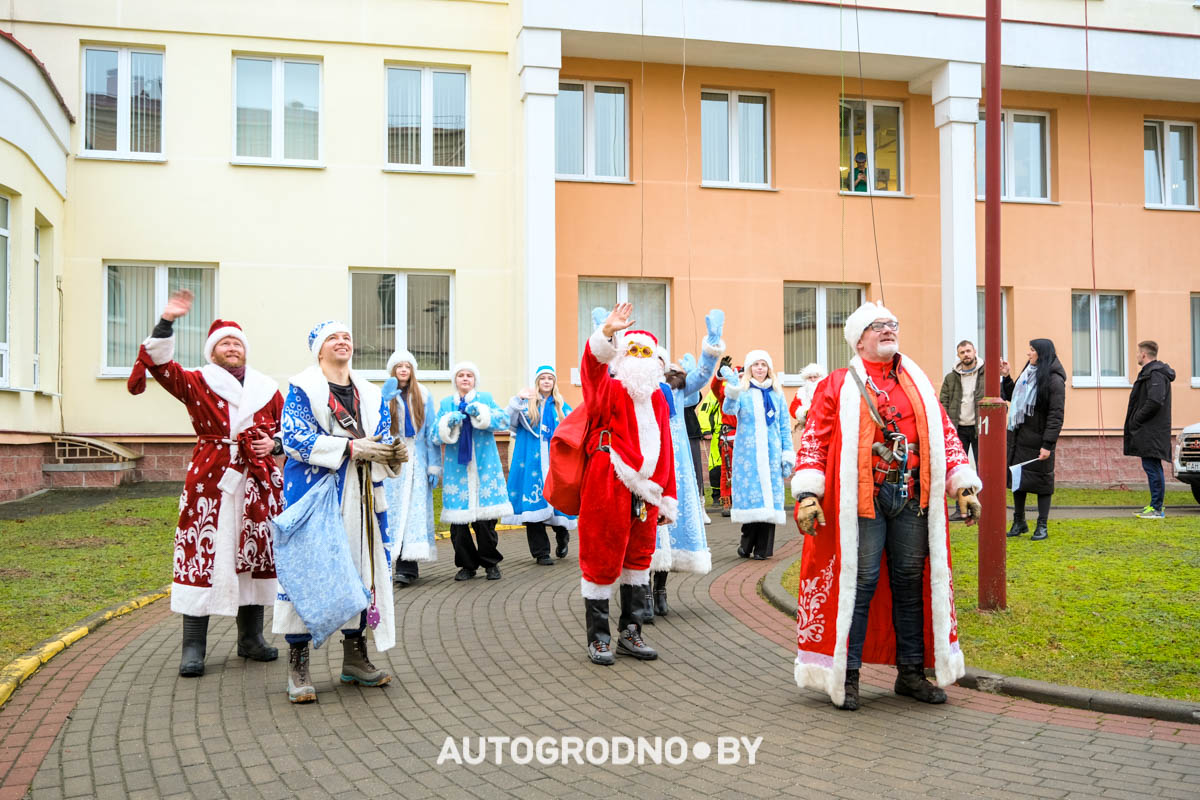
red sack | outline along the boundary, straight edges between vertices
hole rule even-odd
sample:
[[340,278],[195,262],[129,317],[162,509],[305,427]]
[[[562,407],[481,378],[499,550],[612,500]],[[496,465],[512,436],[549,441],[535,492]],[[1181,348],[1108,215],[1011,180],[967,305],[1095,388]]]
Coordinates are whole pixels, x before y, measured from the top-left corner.
[[582,403],[560,421],[548,445],[549,464],[543,490],[545,499],[552,507],[570,515],[578,515],[581,504],[581,486],[588,459],[586,445],[589,429],[589,422],[586,410]]

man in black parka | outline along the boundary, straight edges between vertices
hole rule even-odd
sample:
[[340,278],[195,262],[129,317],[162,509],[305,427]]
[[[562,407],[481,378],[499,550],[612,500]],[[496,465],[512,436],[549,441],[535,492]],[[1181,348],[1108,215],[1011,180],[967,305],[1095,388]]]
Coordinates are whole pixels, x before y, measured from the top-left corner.
[[1124,427],[1124,454],[1141,458],[1143,468],[1147,474],[1152,502],[1135,516],[1144,519],[1160,519],[1164,517],[1164,502],[1165,482],[1162,461],[1171,459],[1171,385],[1177,374],[1168,364],[1157,360],[1158,346],[1156,342],[1148,340],[1139,343],[1137,362],[1141,369],[1131,391]]

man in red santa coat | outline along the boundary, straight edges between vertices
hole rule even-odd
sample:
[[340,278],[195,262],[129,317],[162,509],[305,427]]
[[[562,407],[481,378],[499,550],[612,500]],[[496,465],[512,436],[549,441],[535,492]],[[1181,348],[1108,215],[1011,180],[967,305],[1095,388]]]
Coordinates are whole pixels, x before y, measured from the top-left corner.
[[144,391],[147,370],[163,388],[186,405],[197,439],[187,473],[175,538],[171,608],[184,616],[180,675],[188,677],[203,675],[209,615],[237,616],[239,656],[259,661],[277,659],[277,648],[268,646],[263,637],[263,605],[275,599],[276,577],[269,519],[280,512],[281,473],[271,453],[281,451],[274,438],[278,430],[284,403],[274,380],[246,365],[247,339],[238,323],[217,319],[212,324],[204,347],[205,367],[187,370],[174,360],[173,321],[189,312],[193,293],[183,290],[173,293],[151,335],[142,345],[128,385],[132,394]]
[[[802,533],[813,537],[803,548],[798,604],[795,678],[799,686],[826,691],[836,706],[850,711],[859,708],[859,672],[862,662],[898,665],[895,693],[929,703],[946,702],[945,687],[964,675],[964,660],[958,643],[945,498],[954,495],[965,518],[978,519],[980,507],[975,495],[982,486],[928,378],[913,361],[899,352],[899,320],[884,307],[867,302],[852,313],[845,323],[844,336],[856,353],[849,367],[836,370],[816,387],[798,451],[792,491],[797,500],[795,518]],[[934,668],[936,687],[924,677],[927,665]]]
[[578,526],[589,659],[594,663],[610,666],[614,661],[609,624],[609,602],[614,584],[620,579],[621,609],[617,650],[646,661],[657,658],[657,652],[642,640],[650,565],[655,546],[657,525],[674,522],[678,508],[667,399],[659,387],[664,378],[663,364],[656,356],[658,340],[646,331],[631,330],[633,305],[621,302],[588,340],[581,362],[582,385],[589,430],[586,447],[590,455],[582,481]]

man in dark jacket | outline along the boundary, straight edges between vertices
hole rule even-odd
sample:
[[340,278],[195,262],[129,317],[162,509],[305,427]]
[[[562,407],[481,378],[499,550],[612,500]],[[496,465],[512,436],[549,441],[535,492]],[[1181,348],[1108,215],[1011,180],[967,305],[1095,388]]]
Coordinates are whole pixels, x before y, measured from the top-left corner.
[[1130,394],[1124,428],[1124,454],[1141,458],[1143,468],[1147,474],[1152,502],[1135,516],[1144,519],[1164,519],[1164,501],[1165,483],[1162,461],[1170,460],[1171,432],[1171,384],[1177,374],[1168,364],[1157,360],[1158,344],[1148,339],[1139,343],[1137,363],[1141,368]]
[[[972,453],[978,464],[978,445],[977,424],[979,417],[979,406],[984,394],[984,385],[982,363],[977,357],[976,350],[971,340],[964,340],[957,345],[956,351],[959,360],[952,371],[943,378],[939,399],[949,418],[955,425],[957,433],[965,451]],[[956,507],[949,518],[952,522],[963,520]]]

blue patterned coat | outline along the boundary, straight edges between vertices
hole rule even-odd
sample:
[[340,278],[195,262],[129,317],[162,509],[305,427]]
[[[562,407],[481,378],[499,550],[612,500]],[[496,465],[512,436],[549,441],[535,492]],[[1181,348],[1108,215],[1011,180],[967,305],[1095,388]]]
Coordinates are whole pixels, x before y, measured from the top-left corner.
[[[572,530],[577,527],[577,518],[550,507],[542,494],[549,464],[548,442],[543,439],[540,431],[534,429],[529,416],[529,400],[514,396],[506,409],[512,439],[507,488],[513,514],[501,520],[506,524],[518,524],[539,522]],[[571,407],[564,403],[563,417],[570,413]],[[544,418],[539,421],[539,428],[545,428],[548,424]],[[558,419],[555,426],[562,421]]]
[[[441,401],[438,408],[436,425],[430,431],[431,441],[436,445],[445,445],[442,462],[443,468],[442,521],[453,525],[489,519],[498,520],[514,513],[508,497],[505,477],[493,434],[507,429],[508,419],[489,394],[472,390],[465,398],[467,404],[478,408],[479,416],[455,421],[460,396],[455,393]],[[458,443],[465,427],[472,437],[472,457],[467,465],[458,464]]]
[[[372,496],[375,514],[374,539],[370,546],[363,535],[361,498],[357,469],[352,467],[347,444],[350,434],[335,421],[328,405],[329,385],[320,368],[314,365],[291,378],[281,423],[282,441],[287,458],[283,475],[285,508],[305,495],[325,475],[334,473],[340,510],[351,555],[365,587],[370,590],[373,578],[381,621],[373,631],[376,648],[382,652],[395,645],[395,626],[391,576],[391,539],[388,534],[387,507],[383,483],[387,473],[383,465],[371,464]],[[381,435],[383,443],[391,443],[389,412],[379,389],[352,371],[351,380],[359,395],[361,420],[364,429],[372,435]],[[306,629],[281,585],[275,602],[272,629],[276,633],[306,633]],[[352,628],[357,626],[357,620],[346,620]]]
[[784,475],[790,475],[795,463],[795,454],[792,448],[789,424],[790,417],[782,392],[772,386],[769,390],[774,404],[774,419],[766,419],[763,393],[752,386],[740,392],[727,386],[723,409],[726,414],[736,414],[738,420],[733,456],[731,520],[735,523],[762,522],[784,524],[786,520],[784,508]]
[[410,459],[402,465],[399,477],[386,479],[384,483],[388,505],[389,532],[397,543],[393,548],[397,561],[436,562],[436,549],[433,495],[428,476],[441,474],[440,449],[431,439],[430,433],[436,426],[434,403],[430,392],[422,386],[424,417],[422,425],[412,438],[403,437],[403,394],[397,395],[400,438],[407,446]]

